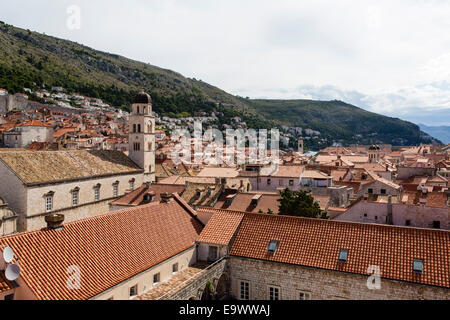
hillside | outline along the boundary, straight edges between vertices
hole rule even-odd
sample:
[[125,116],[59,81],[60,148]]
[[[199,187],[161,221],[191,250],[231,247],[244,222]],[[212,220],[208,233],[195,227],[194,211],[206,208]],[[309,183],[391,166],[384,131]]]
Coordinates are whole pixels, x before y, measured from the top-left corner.
[[421,130],[433,136],[442,141],[442,142],[446,144],[450,143],[450,126],[429,126],[422,124],[418,124]]
[[[251,128],[270,128],[276,124],[298,126],[320,131],[321,137],[328,139],[320,145],[329,145],[336,141],[345,143],[371,143],[414,144],[431,141],[417,126],[411,123],[371,113],[347,104],[333,101],[329,102],[298,100],[287,101],[275,100],[251,100],[233,96],[218,88],[201,81],[187,78],[176,72],[133,60],[120,56],[95,50],[73,42],[22,29],[0,22],[0,88],[5,88],[11,93],[23,92],[23,88],[50,88],[54,86],[62,86],[71,92],[99,98],[112,105],[128,110],[133,95],[143,88],[152,95],[154,110],[162,115],[177,116],[189,114],[193,115],[202,111],[208,112],[219,111],[223,114],[220,118],[221,122],[226,123],[234,116],[239,116]],[[319,146],[316,141],[311,140],[305,144],[312,148]]]
[[266,118],[275,119],[279,123],[286,125],[305,128],[311,128],[320,132],[320,138],[324,138],[330,141],[334,141],[346,144],[355,144],[388,143],[396,145],[413,145],[422,142],[431,143],[430,137],[425,133],[421,132],[418,126],[412,123],[398,119],[384,116],[361,109],[349,104],[339,101],[286,100],[251,100],[250,105]]

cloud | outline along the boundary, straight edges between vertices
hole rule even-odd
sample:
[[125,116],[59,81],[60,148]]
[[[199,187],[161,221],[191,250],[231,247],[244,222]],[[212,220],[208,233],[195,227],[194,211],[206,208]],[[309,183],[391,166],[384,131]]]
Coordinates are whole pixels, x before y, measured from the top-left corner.
[[[339,99],[376,112],[408,116],[419,110],[434,111],[449,109],[450,53],[450,1],[376,0],[359,1],[343,0],[339,1],[327,0],[304,1],[284,0],[214,0],[131,0],[126,2],[115,0],[43,0],[39,1],[15,0],[2,3],[0,20],[22,27],[78,42],[97,49],[114,53],[176,71],[186,76],[201,79],[234,94],[253,97],[282,98]],[[69,5],[78,5],[81,9],[81,30],[68,30],[66,26],[67,15],[66,10]]]

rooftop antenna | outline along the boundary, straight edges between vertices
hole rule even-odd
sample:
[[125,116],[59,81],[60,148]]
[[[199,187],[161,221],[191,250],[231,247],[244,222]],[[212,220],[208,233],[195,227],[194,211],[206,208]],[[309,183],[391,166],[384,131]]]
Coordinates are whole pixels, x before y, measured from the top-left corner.
[[10,263],[13,259],[14,257],[14,253],[11,247],[8,246],[4,248],[3,253],[3,258],[6,263]]
[[13,281],[17,279],[19,277],[20,273],[20,268],[17,264],[13,263],[11,264],[14,258],[14,252],[12,248],[8,246],[6,246],[3,250],[3,258],[5,262],[7,265],[5,272],[5,276],[7,280]]

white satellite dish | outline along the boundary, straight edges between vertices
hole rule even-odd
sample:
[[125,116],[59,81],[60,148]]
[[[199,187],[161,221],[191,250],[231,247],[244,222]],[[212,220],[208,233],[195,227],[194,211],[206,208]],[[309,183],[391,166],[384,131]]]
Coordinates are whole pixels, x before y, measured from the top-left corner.
[[20,267],[16,264],[9,264],[5,271],[5,276],[7,280],[13,281],[17,279],[19,277],[20,273]]
[[6,263],[10,263],[13,259],[14,257],[14,253],[11,247],[8,246],[4,248],[3,253],[3,257]]

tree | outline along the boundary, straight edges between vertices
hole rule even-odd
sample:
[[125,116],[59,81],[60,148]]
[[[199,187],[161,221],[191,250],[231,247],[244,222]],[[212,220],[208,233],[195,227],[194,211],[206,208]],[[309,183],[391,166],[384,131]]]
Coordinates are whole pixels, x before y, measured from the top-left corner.
[[292,191],[287,188],[281,191],[280,190],[281,199],[277,200],[280,202],[279,209],[279,214],[293,216],[327,219],[327,214],[321,210],[318,202],[314,200],[309,191]]

